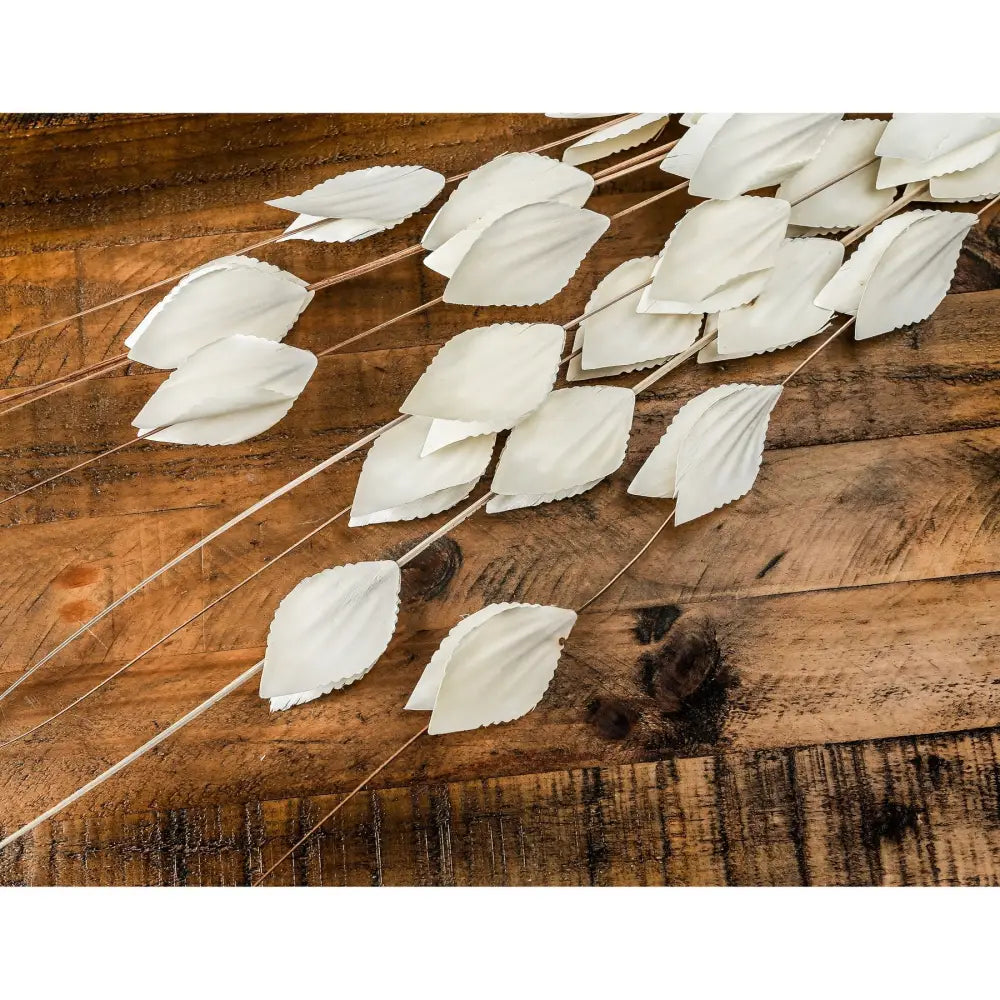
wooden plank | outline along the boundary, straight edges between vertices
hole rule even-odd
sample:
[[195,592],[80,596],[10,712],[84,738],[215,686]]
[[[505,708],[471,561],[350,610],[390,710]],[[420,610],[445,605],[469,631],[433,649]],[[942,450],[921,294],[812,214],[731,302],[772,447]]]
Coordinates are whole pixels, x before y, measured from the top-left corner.
[[[275,885],[995,885],[1000,883],[1000,806],[995,775],[998,738],[994,732],[967,733],[753,754],[728,754],[629,766],[592,768],[446,784],[422,782],[413,787],[383,787],[354,799],[272,880]],[[322,796],[307,799],[255,800],[191,809],[127,810],[97,819],[57,821],[51,838],[0,857],[0,882],[7,884],[246,885],[338,800]]]
[[[503,728],[437,738],[392,767],[394,782],[452,781],[584,766],[690,757],[728,750],[752,751],[984,727],[1000,724],[995,652],[1000,628],[1000,574],[982,577],[706,603],[586,612],[568,641],[558,673],[541,704],[530,716]],[[396,638],[380,664],[366,678],[337,695],[289,712],[270,716],[250,685],[91,796],[75,813],[96,817],[126,801],[142,807],[157,801],[180,807],[229,802],[252,793],[262,799],[348,790],[374,764],[388,756],[421,725],[420,717],[400,709],[443,632],[423,622],[424,595],[410,576]],[[0,812],[6,823],[23,822],[125,755],[260,658],[262,648],[187,654],[181,645],[168,655],[152,656],[87,705],[31,739],[0,753],[7,774],[0,788]],[[15,703],[7,703],[3,739],[35,723],[110,672],[108,663],[87,662],[73,668],[52,667]],[[205,642],[215,650],[226,645],[206,629]]]

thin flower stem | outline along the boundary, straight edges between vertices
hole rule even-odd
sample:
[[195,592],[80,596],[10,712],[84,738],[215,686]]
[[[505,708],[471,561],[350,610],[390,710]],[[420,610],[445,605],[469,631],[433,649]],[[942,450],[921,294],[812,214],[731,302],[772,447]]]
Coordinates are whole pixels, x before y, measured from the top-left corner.
[[307,840],[314,834],[330,819],[359,793],[380,773],[394,761],[415,742],[429,731],[427,724],[398,748],[367,775],[362,780],[357,786],[343,798],[330,810],[269,868],[254,881],[253,886],[259,886],[288,858]]

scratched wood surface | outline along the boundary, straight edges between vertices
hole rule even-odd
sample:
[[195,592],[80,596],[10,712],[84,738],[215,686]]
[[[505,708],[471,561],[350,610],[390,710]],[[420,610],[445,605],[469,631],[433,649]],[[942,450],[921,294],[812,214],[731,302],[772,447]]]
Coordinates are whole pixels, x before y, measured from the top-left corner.
[[[537,711],[510,726],[420,741],[334,819],[274,880],[294,884],[983,884],[1000,882],[1000,574],[1000,221],[970,236],[949,296],[929,322],[874,341],[834,343],[789,388],[774,413],[761,477],[749,498],[678,530],[669,530],[625,579],[580,618],[552,686]],[[421,724],[400,707],[436,643],[459,617],[497,599],[576,604],[606,581],[663,517],[660,503],[625,498],[623,487],[683,400],[722,379],[779,379],[812,349],[805,346],[720,367],[686,366],[641,399],[625,467],[608,482],[578,499],[495,518],[478,515],[406,570],[398,634],[377,670],[340,694],[274,717],[247,687],[0,858],[0,885],[245,884]],[[0,338],[125,292],[277,232],[287,216],[261,204],[347,169],[394,161],[459,173],[504,150],[527,149],[582,127],[537,116],[413,116],[0,116]],[[596,280],[623,259],[656,251],[690,200],[677,195],[614,224],[565,291],[545,306],[523,311],[438,307],[325,360],[289,416],[266,435],[234,447],[210,450],[141,444],[0,508],[0,684],[5,685],[95,611],[231,514],[390,417],[437,347],[457,330],[517,315],[562,322],[579,314]],[[398,554],[445,519],[351,530],[337,523],[201,619],[74,713],[0,754],[0,832],[16,828],[163,728],[259,658],[272,609],[298,579],[329,564]],[[0,742],[43,719],[350,501],[360,455],[313,480],[158,581],[41,671],[1,706]],[[135,365],[0,419],[0,489],[4,496],[130,437],[129,420],[164,375]],[[159,293],[155,292],[45,333],[0,346],[0,394],[9,394],[113,354]],[[438,294],[443,282],[413,259],[317,295],[288,342],[319,349]],[[428,216],[351,247],[288,242],[259,253],[311,281],[410,244]],[[671,183],[653,168],[597,190],[592,207],[612,213]]]

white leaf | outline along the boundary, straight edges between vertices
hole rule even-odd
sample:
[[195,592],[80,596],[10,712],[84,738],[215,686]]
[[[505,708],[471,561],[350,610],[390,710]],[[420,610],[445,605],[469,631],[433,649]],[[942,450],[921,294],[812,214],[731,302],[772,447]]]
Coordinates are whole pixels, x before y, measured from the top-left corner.
[[[845,177],[844,174],[875,156],[875,148],[886,126],[885,122],[874,119],[858,119],[838,122],[814,158],[785,180],[778,189],[777,196],[792,204],[790,224],[828,231],[853,228],[861,225],[884,210],[893,201],[894,191],[876,189],[877,160]],[[840,176],[844,178],[803,201],[803,196]]]
[[600,483],[603,479],[599,478],[561,490],[545,493],[523,493],[497,496],[488,501],[486,508],[487,513],[494,514],[555,502],[573,497],[588,491]]
[[629,388],[603,387],[570,387],[552,392],[545,402],[511,432],[500,458],[491,487],[500,497],[498,503],[507,506],[488,505],[487,510],[510,509],[511,497],[541,497],[589,488],[619,468],[625,457],[634,407],[635,394]]
[[698,123],[699,120],[703,117],[703,113],[683,113],[678,122],[684,127],[688,128]]
[[494,305],[523,306],[541,304],[563,289],[578,269],[587,252],[606,230],[611,221],[606,216],[554,202],[546,202],[521,207],[504,215],[490,225],[471,246],[444,289],[444,300],[449,303],[481,306]]
[[[919,320],[930,314],[947,291],[964,235],[977,220],[974,214],[919,209],[895,215],[879,224],[833,277],[816,298],[817,306],[858,317],[855,338],[864,339]],[[860,312],[867,290],[885,259],[887,265],[881,272],[877,292],[869,299],[865,317]],[[899,296],[895,306],[885,299],[887,293]],[[890,319],[896,325],[881,329]]]
[[944,297],[953,278],[959,253],[967,232],[978,220],[974,213],[944,212],[926,211],[889,245],[878,261],[865,286],[857,313],[855,336],[858,340],[867,339],[925,319],[931,314]]
[[966,201],[993,197],[1000,192],[1000,152],[997,152],[978,165],[962,170],[931,178],[930,183],[930,194],[934,200],[953,201]]
[[166,369],[175,368],[196,351],[230,334],[240,333],[278,342],[284,338],[313,297],[305,281],[270,264],[245,256],[221,257],[197,269],[180,281],[146,316],[125,341],[131,359],[156,368]]
[[439,193],[446,179],[439,173],[420,166],[406,165],[402,166],[378,166],[341,174],[297,195],[280,198],[266,203],[274,207],[311,216],[348,220],[371,220],[387,223],[395,223],[408,217],[421,209]]
[[919,215],[919,211],[910,211],[893,216],[883,221],[864,238],[857,248],[817,296],[815,302],[818,307],[847,315],[855,315],[865,286],[880,258],[891,243],[914,222]]
[[759,471],[770,414],[782,391],[780,386],[738,385],[737,391],[720,398],[705,410],[695,426],[682,441],[677,461],[677,498],[674,519],[675,525],[681,525],[745,495],[751,489]]
[[394,561],[377,561],[333,567],[301,581],[283,600],[276,611],[270,627],[260,685],[260,697],[287,700],[275,707],[288,707],[288,699],[299,703],[356,681],[370,670],[391,640],[397,620],[401,579],[399,567]]
[[[392,228],[405,220],[401,219],[385,222],[368,219],[327,219],[323,217],[308,215],[298,215],[286,229],[285,234],[277,242],[300,240],[325,243],[352,242],[372,236]],[[322,222],[303,232],[298,231]]]
[[214,445],[234,444],[260,434],[278,422],[289,410],[307,383],[317,365],[317,358],[308,351],[256,337],[234,335],[212,343],[193,354],[159,387],[132,422],[141,434],[160,426],[166,428],[148,439],[183,444]]
[[499,323],[465,331],[451,338],[440,350],[415,385],[400,408],[403,413],[474,424],[476,435],[511,428],[543,402],[555,382],[565,337],[563,327],[545,323]]
[[877,184],[878,188],[893,187],[971,168],[987,160],[1000,150],[1000,131],[930,160],[925,161],[883,158],[880,162]]
[[[679,353],[691,345],[697,338],[701,322],[700,315],[687,314],[681,315],[644,314],[635,312],[643,291],[638,286],[651,278],[656,257],[649,256],[627,261],[612,270],[596,287],[585,307],[584,313],[595,313],[580,324],[582,344],[581,368],[586,370],[633,365]],[[630,289],[638,289],[631,294],[625,295]]]
[[784,240],[759,295],[754,302],[719,314],[717,348],[719,355],[727,357],[744,357],[799,342],[818,333],[830,319],[833,310],[820,308],[813,303],[815,298],[838,270],[844,257],[844,247],[839,241],[817,238]]
[[895,114],[887,126],[875,152],[881,157],[925,161],[945,155],[1000,130],[1000,115],[964,114],[936,114],[907,113]]
[[[708,144],[690,179],[689,193],[698,197],[728,199],[749,191],[779,183],[814,157],[837,122],[842,118],[842,114],[740,114],[732,114],[721,126]],[[703,118],[694,128],[702,127]]]
[[552,606],[505,603],[489,606],[457,623],[438,647],[406,706],[407,710],[433,710],[428,729],[430,735],[462,731],[511,721],[527,714],[539,703],[554,675],[564,643],[576,621],[576,612]]
[[586,172],[549,157],[534,153],[507,153],[499,156],[473,171],[459,184],[431,222],[421,241],[425,249],[434,250],[484,217],[494,218],[520,207],[539,202],[554,201],[580,208],[587,201],[594,187],[593,177]]
[[661,162],[660,169],[667,173],[690,180],[697,169],[706,151],[723,125],[732,117],[732,113],[711,113],[697,116],[697,120],[691,124],[687,131]]
[[570,164],[582,164],[606,157],[635,147],[654,138],[669,121],[669,115],[657,113],[655,114],[638,114],[624,121],[609,126],[582,138],[565,149],[563,155],[563,162]]
[[737,307],[753,299],[761,290],[783,241],[790,211],[790,204],[780,199],[744,196],[730,200],[702,202],[687,212],[674,228],[655,266],[652,285],[642,292],[639,309],[644,312],[677,313],[709,313]]
[[468,496],[490,462],[496,435],[470,438],[422,457],[421,453],[431,422],[429,417],[411,417],[382,434],[374,443],[365,460],[356,489],[349,522],[352,527],[429,516],[444,510]]
[[631,495],[662,498],[675,498],[677,494],[677,465],[682,443],[693,430],[711,405],[737,391],[740,385],[734,384],[713,387],[688,401],[677,412],[660,440],[640,468],[626,490]]

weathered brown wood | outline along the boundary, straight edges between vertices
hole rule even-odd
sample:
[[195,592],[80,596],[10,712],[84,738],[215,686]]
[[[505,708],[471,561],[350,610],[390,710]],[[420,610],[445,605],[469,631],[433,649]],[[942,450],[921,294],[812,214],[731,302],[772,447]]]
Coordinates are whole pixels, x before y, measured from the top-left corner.
[[[383,787],[355,799],[272,880],[274,884],[329,885],[995,885],[1000,883],[1000,828],[996,778],[998,745],[995,732],[979,732],[681,759],[630,766],[592,768],[445,784],[421,781],[409,787]],[[252,800],[191,808],[126,811],[100,818],[63,820],[56,825],[51,844],[22,848],[0,859],[0,879],[9,884],[239,885],[249,883],[335,802],[334,797],[266,801]]]
[[[950,296],[928,323],[876,341],[835,343],[792,384],[774,412],[762,474],[749,498],[679,530],[670,529],[625,579],[581,619],[541,708],[515,725],[424,742],[380,777],[380,792],[354,802],[295,870],[300,883],[964,884],[997,880],[995,734],[997,712],[999,444],[995,221],[968,244]],[[273,717],[248,687],[32,839],[25,851],[0,856],[0,883],[241,883],[421,724],[399,707],[437,642],[458,617],[492,600],[524,599],[577,605],[602,584],[663,518],[664,504],[625,498],[622,488],[682,401],[723,379],[778,380],[812,349],[810,344],[759,359],[682,369],[640,402],[628,461],[613,481],[576,500],[495,518],[480,514],[408,570],[400,630],[379,669],[340,695]],[[10,330],[26,329],[259,239],[283,220],[261,200],[306,187],[344,167],[411,160],[455,172],[506,148],[526,148],[579,127],[533,116],[112,116],[56,122],[0,121],[0,136],[17,169],[0,180],[0,309]],[[285,422],[241,447],[208,450],[142,444],[0,509],[5,561],[0,573],[0,684],[5,684],[98,609],[230,514],[388,418],[440,344],[458,330],[505,318],[567,319],[580,313],[597,278],[628,257],[655,252],[689,201],[673,197],[614,225],[561,296],[533,311],[434,309],[327,361]],[[52,803],[188,710],[259,657],[271,609],[299,578],[334,562],[400,553],[443,519],[355,530],[336,524],[49,731],[0,753],[0,820],[5,831]],[[0,706],[0,742],[57,709],[350,500],[358,457],[326,473],[177,569],[74,646]],[[164,375],[133,366],[0,419],[0,485],[11,492],[129,437],[128,421]],[[436,295],[442,282],[413,260],[318,295],[289,340],[317,350]],[[6,393],[112,355],[159,292],[0,349]],[[312,280],[412,242],[426,216],[371,241],[339,248],[286,243],[261,255]],[[595,195],[593,206],[611,213],[664,186],[664,175],[650,169]]]

